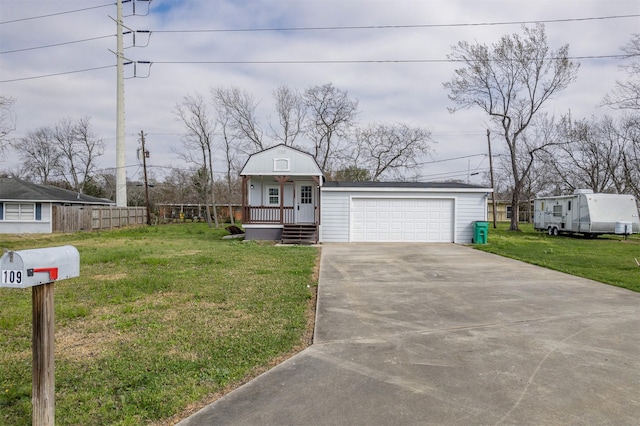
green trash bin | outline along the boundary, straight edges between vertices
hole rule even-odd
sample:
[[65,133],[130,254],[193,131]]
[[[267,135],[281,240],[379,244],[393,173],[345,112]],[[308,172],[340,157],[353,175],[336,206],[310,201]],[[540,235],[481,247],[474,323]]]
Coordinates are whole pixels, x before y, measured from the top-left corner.
[[474,231],[473,236],[472,243],[477,244],[487,244],[488,236],[489,223],[485,221],[474,221]]

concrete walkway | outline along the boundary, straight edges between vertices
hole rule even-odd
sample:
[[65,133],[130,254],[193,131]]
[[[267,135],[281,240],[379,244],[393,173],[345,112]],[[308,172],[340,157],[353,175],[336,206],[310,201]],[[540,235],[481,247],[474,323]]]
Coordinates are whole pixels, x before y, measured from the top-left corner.
[[637,425],[640,418],[640,294],[480,252],[464,246],[445,244],[324,244],[322,250],[315,344],[185,420],[180,425],[294,425],[525,424],[529,425],[588,424]]

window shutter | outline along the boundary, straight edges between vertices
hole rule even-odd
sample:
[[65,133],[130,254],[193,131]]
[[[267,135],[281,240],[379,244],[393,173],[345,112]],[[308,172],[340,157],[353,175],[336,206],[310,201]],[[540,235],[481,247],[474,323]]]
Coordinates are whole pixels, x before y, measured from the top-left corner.
[[4,203],[0,203],[0,220],[4,220],[3,210],[4,206]]
[[39,221],[40,219],[41,221],[41,213],[42,207],[41,203],[36,203],[35,206],[35,220]]

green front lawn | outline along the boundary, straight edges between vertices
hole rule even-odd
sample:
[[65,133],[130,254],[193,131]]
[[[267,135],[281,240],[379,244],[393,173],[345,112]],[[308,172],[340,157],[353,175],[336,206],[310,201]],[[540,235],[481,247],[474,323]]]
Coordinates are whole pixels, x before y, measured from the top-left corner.
[[[81,276],[55,284],[56,330],[56,419],[58,424],[168,424],[230,389],[308,343],[307,335],[316,281],[314,273],[319,252],[314,247],[287,247],[220,239],[227,232],[207,228],[206,224],[194,223],[96,233],[80,233],[65,235],[0,237],[0,248],[23,249],[71,244],[79,248],[81,259]],[[627,240],[614,236],[587,239],[571,237],[554,237],[534,231],[531,225],[523,225],[522,232],[509,232],[505,223],[496,230],[489,226],[488,244],[474,246],[479,249],[640,292],[640,269],[633,258],[640,260],[640,235]],[[31,423],[31,291],[1,288],[0,293],[0,424],[23,425]]]
[[635,259],[640,260],[640,235],[636,234],[625,240],[622,236],[611,235],[601,236],[594,239],[589,239],[578,236],[551,236],[534,230],[531,224],[521,224],[521,232],[509,232],[507,223],[499,223],[497,230],[489,223],[488,245],[475,245],[477,249],[520,260],[537,265],[640,292],[640,269],[637,265]]
[[[23,249],[72,244],[80,251],[81,277],[55,283],[56,371],[56,423],[62,425],[74,425],[171,423],[188,409],[212,400],[215,394],[231,388],[308,343],[309,321],[316,281],[314,271],[319,252],[314,247],[278,247],[274,245],[220,239],[227,231],[209,229],[205,224],[195,223],[141,228],[109,232],[0,238],[0,248]],[[22,425],[31,424],[31,290],[0,288],[0,424]]]

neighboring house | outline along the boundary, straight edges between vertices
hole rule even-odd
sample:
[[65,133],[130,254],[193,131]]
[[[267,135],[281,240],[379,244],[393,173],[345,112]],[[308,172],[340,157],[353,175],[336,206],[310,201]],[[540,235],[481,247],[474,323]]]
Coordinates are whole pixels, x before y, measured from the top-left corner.
[[303,235],[305,229],[312,229],[314,242],[439,242],[470,243],[473,236],[473,222],[487,220],[487,198],[492,189],[459,183],[369,182],[324,182],[320,169],[311,155],[290,147],[279,145],[251,155],[241,172],[242,182],[243,227],[246,231],[246,239],[295,241],[291,234]]
[[[497,211],[496,221],[501,222],[507,222],[511,220],[513,214],[511,200],[496,200],[496,213]],[[519,203],[519,213],[518,222],[532,222],[533,208],[533,201],[526,201],[526,200]],[[487,200],[488,214],[488,220],[492,222],[493,220],[493,206],[490,196]]]
[[[501,222],[505,222],[510,220],[512,216],[512,210],[511,201],[507,200],[495,200],[496,208],[496,221]],[[493,221],[493,204],[490,196],[487,200],[488,206],[488,221]]]
[[34,184],[17,178],[5,177],[0,177],[0,233],[53,233],[52,224],[52,206],[85,205],[109,206],[116,204],[111,201],[81,194],[76,192],[52,186]]

